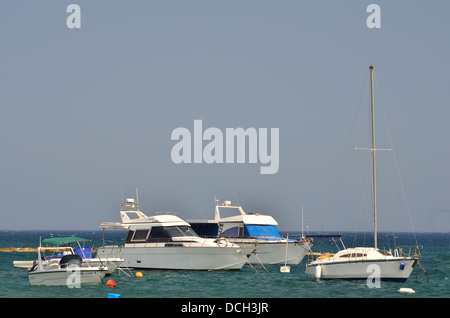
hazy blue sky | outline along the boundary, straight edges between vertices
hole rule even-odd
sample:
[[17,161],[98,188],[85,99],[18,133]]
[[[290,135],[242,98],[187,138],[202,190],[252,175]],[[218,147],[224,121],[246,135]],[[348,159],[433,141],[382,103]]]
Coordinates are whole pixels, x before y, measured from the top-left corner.
[[[368,147],[368,87],[369,65],[374,64],[378,93],[376,104],[384,107],[415,231],[450,231],[450,80],[449,1],[267,1],[261,0],[191,1],[27,1],[0,1],[0,207],[0,229],[96,229],[101,221],[118,221],[121,195],[130,197],[138,186],[141,209],[147,213],[164,210],[176,211],[183,219],[213,217],[215,198],[235,201],[231,187],[246,211],[271,214],[278,220],[281,230],[300,230],[300,205],[311,230],[320,230],[324,219],[324,231],[372,229],[370,209],[354,197],[368,197],[357,179],[367,180],[366,174],[353,172],[369,167],[369,153],[351,150],[355,147]],[[280,128],[279,172],[272,175],[260,175],[260,164],[173,164],[171,132],[179,126],[193,131],[194,119],[202,119],[204,128]],[[383,185],[384,180],[396,179],[394,164],[388,163],[394,152],[379,152],[379,227],[380,231],[411,230],[410,218],[401,210],[402,196],[400,191]],[[81,29],[68,29],[66,7],[73,2],[81,7]],[[366,7],[373,2],[381,7],[381,29],[368,29]],[[381,148],[391,148],[384,136],[383,115],[377,115],[377,145]],[[396,210],[396,218],[384,216],[388,209]],[[396,197],[391,204],[381,196]]]

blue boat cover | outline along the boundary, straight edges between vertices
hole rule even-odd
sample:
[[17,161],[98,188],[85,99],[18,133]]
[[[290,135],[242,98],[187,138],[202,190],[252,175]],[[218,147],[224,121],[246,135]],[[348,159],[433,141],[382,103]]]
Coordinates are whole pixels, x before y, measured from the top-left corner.
[[83,259],[88,259],[92,258],[92,252],[91,247],[85,247],[79,248],[81,247],[76,247],[74,250],[74,252],[75,254],[80,256]]
[[246,225],[244,229],[244,236],[249,236],[263,239],[272,240],[277,240],[281,239],[281,237],[276,227],[277,226],[269,225]]

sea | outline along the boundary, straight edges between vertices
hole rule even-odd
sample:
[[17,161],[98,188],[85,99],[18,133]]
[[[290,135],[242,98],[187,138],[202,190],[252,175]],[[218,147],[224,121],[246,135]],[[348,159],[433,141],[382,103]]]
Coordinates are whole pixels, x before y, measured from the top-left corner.
[[[4,299],[105,299],[113,297],[124,299],[152,299],[165,304],[171,299],[176,299],[176,309],[182,311],[181,306],[189,304],[186,310],[199,310],[193,305],[209,301],[213,299],[235,302],[245,299],[258,304],[276,299],[341,299],[380,299],[384,298],[397,299],[450,298],[450,232],[444,233],[378,233],[378,247],[392,248],[393,244],[402,245],[413,245],[417,243],[422,246],[420,262],[424,270],[417,265],[407,282],[381,282],[379,288],[369,287],[366,281],[326,280],[316,280],[305,275],[306,257],[299,265],[291,266],[291,273],[281,273],[279,265],[255,265],[253,269],[249,264],[237,271],[184,271],[154,270],[141,271],[143,277],[136,277],[136,271],[117,271],[107,278],[100,285],[79,288],[30,286],[26,269],[14,269],[13,260],[34,260],[36,253],[26,252],[0,252],[0,298]],[[15,231],[1,230],[0,235],[0,248],[9,247],[35,247],[39,245],[39,240],[43,238],[74,235],[92,240],[96,246],[101,246],[104,240],[106,244],[123,244],[125,235],[124,231],[36,231]],[[346,247],[366,245],[372,245],[372,237],[361,233],[339,233]],[[334,240],[328,237],[315,238],[314,252],[337,252]],[[411,288],[416,292],[411,294],[398,292],[399,288]],[[106,287],[106,280],[114,280],[115,287]],[[293,238],[300,233],[281,233],[289,234],[289,238]]]

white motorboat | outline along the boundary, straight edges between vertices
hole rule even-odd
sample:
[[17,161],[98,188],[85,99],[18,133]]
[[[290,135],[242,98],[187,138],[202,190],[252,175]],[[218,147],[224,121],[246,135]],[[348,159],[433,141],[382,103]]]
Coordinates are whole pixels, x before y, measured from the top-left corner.
[[[94,246],[92,241],[81,237],[70,236],[68,237],[55,237],[42,240],[41,244],[55,248],[56,253],[50,257],[51,259],[60,258],[66,255],[76,254],[80,256],[82,260],[82,266],[101,267],[107,266],[106,275],[111,275],[119,266],[124,260],[119,257],[105,257],[101,258],[97,257],[93,257],[94,251]],[[34,261],[14,261],[13,263],[15,268],[31,269],[34,264]],[[49,261],[49,259],[43,259],[42,263],[44,267]]]
[[371,277],[378,278],[381,280],[389,280],[406,281],[409,277],[412,271],[419,259],[419,255],[416,249],[407,253],[400,248],[395,249],[392,251],[378,249],[377,238],[376,171],[376,151],[381,149],[376,149],[375,144],[375,130],[374,109],[373,86],[373,67],[370,65],[371,91],[372,139],[372,147],[364,150],[368,150],[372,152],[372,174],[373,208],[374,230],[374,247],[363,247],[347,248],[343,245],[344,249],[335,254],[318,254],[316,259],[307,263],[305,273],[309,276],[319,279],[367,279]]
[[[297,240],[285,238],[281,236],[277,228],[278,224],[272,216],[257,213],[251,214],[247,214],[240,205],[232,205],[230,200],[222,203],[216,199],[215,216],[215,220],[189,220],[189,222],[197,233],[201,236],[209,237],[214,237],[218,239],[225,239],[236,244],[257,244],[258,248],[256,252],[249,259],[250,263],[255,264],[260,264],[296,265],[301,262],[313,244],[313,239],[303,237]],[[223,217],[221,214],[221,209],[231,213],[234,215]]]
[[106,222],[99,224],[102,229],[128,229],[124,246],[103,246],[98,249],[98,256],[103,257],[120,256],[124,258],[124,266],[137,269],[199,270],[239,270],[248,261],[248,257],[255,251],[256,246],[240,246],[227,241],[202,238],[198,236],[188,223],[177,216],[167,212],[160,213],[153,216],[148,216],[140,210],[138,202],[133,199],[126,199],[121,205],[121,222]]
[[30,285],[57,286],[66,286],[70,288],[78,288],[85,285],[96,285],[100,283],[107,271],[107,266],[82,266],[83,261],[80,256],[76,254],[65,255],[60,258],[54,258],[49,260],[44,263],[43,259],[45,259],[43,254],[47,251],[57,253],[61,250],[54,247],[43,247],[39,246],[37,250],[37,258],[32,267],[28,272],[28,276]]

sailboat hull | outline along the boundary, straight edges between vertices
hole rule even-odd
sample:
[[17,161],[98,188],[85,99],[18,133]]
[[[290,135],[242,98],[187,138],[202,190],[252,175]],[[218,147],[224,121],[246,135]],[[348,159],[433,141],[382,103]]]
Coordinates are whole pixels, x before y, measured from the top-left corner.
[[409,277],[417,261],[415,258],[393,258],[391,259],[369,260],[332,261],[316,261],[307,265],[305,273],[309,276],[319,279],[341,279],[354,280],[363,279],[365,280],[378,278],[383,281],[391,280],[394,281],[406,281]]

